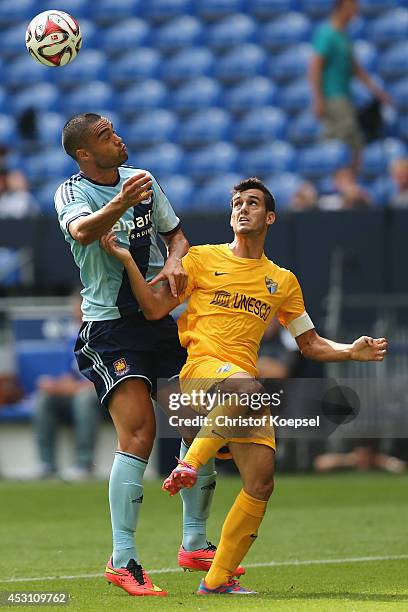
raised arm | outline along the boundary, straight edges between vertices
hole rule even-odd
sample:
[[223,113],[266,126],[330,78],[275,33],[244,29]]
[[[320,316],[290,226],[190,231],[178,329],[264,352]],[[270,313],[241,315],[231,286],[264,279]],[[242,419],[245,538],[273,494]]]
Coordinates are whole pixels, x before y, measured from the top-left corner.
[[178,229],[169,235],[160,235],[165,244],[167,249],[167,260],[161,272],[152,279],[149,284],[154,285],[161,281],[168,281],[172,295],[176,298],[183,293],[186,288],[188,279],[185,271],[181,263],[182,257],[188,252],[189,244],[181,229]]
[[374,339],[367,336],[363,336],[357,339],[351,344],[341,344],[322,337],[318,335],[315,329],[311,329],[295,338],[301,352],[305,357],[314,360],[324,362],[335,362],[351,360],[358,361],[383,361],[387,351],[387,340],[384,338]]
[[173,296],[167,283],[162,287],[157,290],[153,289],[145,280],[127,248],[120,247],[117,241],[115,233],[111,231],[101,238],[101,244],[107,253],[115,257],[122,262],[127,272],[133,293],[139,304],[146,319],[151,320],[157,320],[161,319],[177,306],[181,302],[178,298]]
[[124,213],[127,209],[152,195],[151,187],[152,185],[152,180],[149,174],[144,171],[133,176],[124,182],[120,193],[116,196],[101,209],[93,213],[78,217],[69,224],[69,231],[73,239],[85,246],[101,238],[105,233],[109,231],[116,222]]

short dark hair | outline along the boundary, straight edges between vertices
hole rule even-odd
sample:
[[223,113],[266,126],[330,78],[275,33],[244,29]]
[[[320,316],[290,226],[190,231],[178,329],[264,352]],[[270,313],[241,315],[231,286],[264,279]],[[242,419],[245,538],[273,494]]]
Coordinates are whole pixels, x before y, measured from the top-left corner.
[[264,195],[265,207],[268,212],[275,212],[275,200],[271,192],[261,180],[257,177],[251,177],[241,181],[233,187],[232,194],[238,193],[252,189],[256,189],[262,191]]
[[67,121],[62,130],[62,145],[66,153],[76,161],[77,161],[76,152],[78,149],[84,147],[88,133],[88,130],[90,126],[101,118],[101,116],[95,113],[85,113],[76,115]]

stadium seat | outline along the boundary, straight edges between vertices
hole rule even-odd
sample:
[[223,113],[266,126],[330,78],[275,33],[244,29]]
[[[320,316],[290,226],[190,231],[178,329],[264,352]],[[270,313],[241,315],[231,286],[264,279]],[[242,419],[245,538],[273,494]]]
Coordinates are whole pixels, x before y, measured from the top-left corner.
[[270,19],[287,12],[295,10],[298,8],[298,0],[251,0],[249,3],[248,10],[260,19]]
[[215,65],[215,76],[221,81],[227,83],[231,83],[263,74],[266,67],[266,53],[260,46],[248,43],[241,46],[236,47],[218,59]]
[[[373,94],[358,80],[354,78],[351,85],[351,90],[353,102],[356,108],[360,109],[369,104],[373,101]],[[383,85],[382,81],[379,77],[375,76],[373,78],[375,82],[379,85]]]
[[13,61],[5,63],[2,72],[2,80],[3,84],[11,88],[44,82],[51,79],[49,71],[31,58],[27,52],[24,55],[20,55]]
[[212,178],[196,191],[195,196],[195,203],[196,209],[205,212],[222,212],[229,216],[230,214],[230,209],[231,193],[233,186],[237,184],[242,178],[240,175],[233,173],[228,173],[226,174],[222,174],[214,178]]
[[129,50],[135,51],[136,48],[142,46],[151,40],[151,34],[149,26],[145,22],[140,19],[134,17],[122,21],[112,26],[101,29],[99,33],[98,46],[102,49],[109,53],[122,53]]
[[0,40],[0,53],[3,57],[6,56],[11,59],[15,59],[16,55],[25,52],[25,45],[24,43],[28,22],[24,20],[24,22],[16,24],[11,28],[4,29],[1,33]]
[[408,37],[408,9],[401,8],[397,8],[386,12],[373,20],[367,29],[366,34],[368,40],[377,45],[381,46],[402,41],[406,41]]
[[99,43],[99,36],[100,30],[96,26],[94,22],[87,19],[81,19],[80,24],[82,35],[83,44],[82,45],[82,50],[94,48],[97,48]]
[[399,112],[408,112],[408,78],[404,78],[406,79],[401,80],[390,88],[390,93],[394,103]]
[[94,112],[96,108],[104,108],[110,110],[115,108],[115,97],[111,86],[101,81],[89,81],[73,92],[66,95],[61,98],[61,104],[65,113],[71,114],[87,112]]
[[148,47],[143,47],[128,52],[116,59],[109,62],[107,73],[109,82],[121,85],[127,85],[138,80],[155,78],[158,76],[161,59],[160,53],[155,49]]
[[41,150],[37,155],[28,156],[24,159],[23,168],[31,182],[42,182],[46,179],[58,178],[61,176],[69,177],[77,171],[77,164],[63,151],[61,147],[56,148],[52,148]]
[[54,112],[39,112],[37,119],[37,137],[39,142],[43,145],[56,147],[61,145],[61,137],[62,129],[68,118],[62,114]]
[[203,47],[182,49],[170,58],[162,63],[161,76],[163,80],[171,84],[180,84],[189,79],[204,76],[211,76],[213,70],[214,58],[211,51]]
[[265,178],[265,183],[271,191],[275,199],[277,213],[287,209],[294,195],[304,181],[299,175],[293,173],[285,172],[270,176]]
[[6,1],[0,2],[0,24],[10,24],[20,20],[25,20],[28,26],[28,22],[39,12],[36,7],[37,3],[36,0],[13,0],[8,2]]
[[223,50],[230,49],[238,45],[255,42],[257,30],[256,22],[246,14],[234,14],[214,24],[208,26],[206,33],[206,45],[218,51]]
[[155,32],[155,37],[154,44],[156,48],[166,52],[184,49],[187,47],[196,45],[200,43],[202,38],[203,28],[202,24],[194,17],[188,15],[176,18],[158,28]]
[[301,43],[288,49],[277,55],[271,56],[269,63],[269,73],[274,80],[284,82],[301,78],[307,73],[312,55],[312,48],[310,44],[306,43]]
[[6,94],[5,90],[1,86],[0,89],[0,112],[8,114],[9,112],[10,114],[10,99]]
[[77,20],[81,20],[81,30],[82,28],[82,18],[86,18],[89,14],[89,4],[88,0],[66,0],[60,5],[53,0],[40,0],[40,2],[37,0],[36,3],[36,13],[48,10],[54,10],[56,7],[60,9],[69,14]]
[[113,23],[111,22],[122,20],[121,23],[125,26],[125,20],[129,20],[133,16],[138,16],[143,5],[143,0],[121,0],[118,2],[115,0],[99,0],[92,4],[92,17],[98,22],[102,24]]
[[19,250],[2,247],[0,247],[0,287],[10,287],[18,285],[22,282],[21,257]]
[[387,169],[387,160],[383,143],[381,142],[374,142],[365,146],[362,152],[360,174],[365,179],[374,178],[385,173]]
[[184,169],[184,156],[181,148],[173,144],[165,143],[153,147],[133,155],[131,157],[136,167],[147,169],[156,177],[160,179],[163,176],[181,173]]
[[306,78],[280,89],[278,97],[280,101],[280,107],[289,113],[295,113],[303,111],[311,106],[311,92],[310,85]]
[[90,49],[85,49],[81,51],[80,61],[74,61],[60,70],[55,70],[55,82],[65,86],[69,85],[73,86],[87,83],[92,80],[103,80],[106,78],[107,62],[105,54],[101,51]]
[[61,184],[69,178],[69,174],[55,178],[54,178],[41,185],[39,189],[35,190],[35,198],[38,203],[40,207],[41,212],[45,214],[55,215],[55,207],[54,196],[56,191]]
[[278,108],[267,106],[250,111],[234,126],[233,134],[235,143],[245,146],[250,145],[260,145],[260,144],[282,139],[286,136],[287,120],[285,113]]
[[408,42],[406,41],[393,45],[382,54],[379,64],[379,71],[382,77],[386,79],[396,79],[408,76]]
[[358,40],[354,42],[353,48],[353,52],[359,64],[363,66],[368,72],[373,72],[377,70],[378,58],[379,58],[378,53],[374,45],[364,40]]
[[382,176],[371,182],[367,183],[362,182],[364,189],[368,192],[376,206],[386,206],[389,202],[394,193],[395,188],[392,180],[388,177]]
[[346,29],[348,36],[354,41],[362,39],[366,39],[365,31],[367,27],[369,27],[366,19],[360,15],[355,17],[354,17],[348,25]]
[[18,131],[16,127],[15,119],[7,114],[0,114],[0,145],[8,145],[11,143],[15,143],[18,141],[19,137]]
[[224,98],[226,108],[235,113],[241,113],[268,105],[273,105],[276,98],[276,88],[269,78],[258,76],[244,81],[226,91]]
[[387,161],[387,164],[390,164],[393,160],[404,157],[407,157],[408,152],[408,148],[407,143],[401,140],[394,138],[387,138],[382,141]]
[[149,0],[149,2],[142,3],[141,9],[143,17],[156,22],[166,21],[175,17],[191,14],[193,9],[193,4],[192,0]]
[[307,14],[314,19],[323,19],[329,15],[333,7],[333,0],[299,0],[299,10]]
[[322,177],[326,177],[340,168],[349,166],[351,162],[351,156],[350,151],[346,145],[341,142],[336,140],[325,141],[301,150],[298,153],[298,157],[297,161],[299,174],[309,179],[314,179]]
[[60,96],[56,87],[49,83],[41,83],[27,87],[10,97],[10,102],[9,112],[17,114],[21,113],[30,108],[45,111],[56,111],[60,110]]
[[160,178],[160,184],[176,213],[177,214],[181,212],[181,211],[190,212],[193,207],[194,189],[194,184],[190,177],[180,174],[174,174],[170,175],[164,176]]
[[198,111],[207,107],[217,106],[221,98],[221,89],[218,83],[213,79],[206,77],[201,77],[191,80],[173,92],[167,101],[171,107],[178,112],[183,113]]
[[173,141],[177,131],[178,123],[177,119],[174,114],[169,111],[162,109],[151,109],[153,110],[137,115],[134,121],[131,122],[123,132],[123,136],[125,143],[129,145],[131,149],[155,145],[169,141]]
[[186,168],[187,172],[193,179],[200,180],[204,180],[212,177],[218,174],[223,174],[231,172],[235,169],[238,155],[234,146],[229,143],[223,142],[218,142],[200,150],[189,153],[186,157]]
[[229,114],[224,110],[217,108],[212,108],[199,111],[181,123],[178,135],[179,142],[185,147],[192,147],[203,146],[225,140],[229,140],[231,128],[231,120]]
[[198,1],[195,8],[196,12],[200,18],[207,20],[214,20],[237,13],[243,12],[245,5],[244,0],[206,0],[202,2]]
[[369,17],[375,16],[382,13],[388,9],[392,9],[397,7],[403,4],[398,0],[360,0],[359,3],[360,11],[365,15]]
[[165,102],[167,94],[167,90],[160,80],[146,79],[127,88],[120,96],[119,105],[121,111],[130,114],[135,114],[150,109],[161,107]]
[[408,114],[404,114],[406,115],[401,115],[398,120],[398,132],[401,138],[404,138],[407,142],[408,140]]
[[288,137],[292,144],[299,146],[302,146],[306,144],[313,144],[320,138],[322,131],[322,126],[320,122],[311,111],[306,111],[291,121],[288,130]]
[[260,42],[266,47],[272,50],[276,50],[310,40],[311,34],[311,26],[310,22],[306,16],[300,13],[294,12],[290,12],[275,19],[260,28]]
[[240,170],[243,174],[248,176],[253,175],[264,177],[272,174],[284,172],[290,172],[294,170],[296,158],[295,152],[292,146],[285,142],[277,141],[271,144],[267,144],[249,151],[242,152],[240,156],[239,165]]
[[27,395],[31,393],[36,389],[36,384],[39,377],[46,374],[55,376],[60,375],[66,371],[66,364],[67,360],[66,353],[66,347],[64,343],[34,341],[23,341],[15,343],[15,348],[17,364],[17,370],[19,373],[19,381]]

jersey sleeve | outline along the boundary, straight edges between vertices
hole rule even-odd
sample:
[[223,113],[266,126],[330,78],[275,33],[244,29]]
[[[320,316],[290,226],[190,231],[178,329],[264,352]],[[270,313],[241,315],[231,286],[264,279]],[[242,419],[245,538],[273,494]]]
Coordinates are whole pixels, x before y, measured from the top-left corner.
[[322,25],[317,31],[313,39],[313,47],[316,53],[321,56],[325,58],[329,57],[331,45],[331,37],[330,30],[326,27]]
[[180,297],[180,303],[184,301],[189,298],[196,286],[196,283],[200,267],[200,252],[199,248],[195,247],[190,247],[189,251],[182,259],[182,265],[188,276],[188,283],[186,289]]
[[170,203],[160,185],[152,175],[153,185],[154,218],[155,219],[156,227],[158,232],[163,235],[170,234],[180,226],[180,220],[175,213]]
[[67,181],[57,189],[54,199],[56,211],[58,215],[59,224],[64,234],[69,234],[69,224],[79,217],[91,214],[93,212],[90,205],[85,196],[77,186]]
[[281,325],[288,329],[288,330],[294,338],[309,330],[314,328],[313,323],[306,312],[301,287],[296,277],[291,271],[289,275],[285,298],[278,310],[277,316]]

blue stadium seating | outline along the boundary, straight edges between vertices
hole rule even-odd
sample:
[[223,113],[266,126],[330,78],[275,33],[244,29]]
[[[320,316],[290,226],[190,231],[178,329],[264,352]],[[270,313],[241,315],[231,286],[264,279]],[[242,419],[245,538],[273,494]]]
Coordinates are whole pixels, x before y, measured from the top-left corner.
[[8,114],[0,114],[0,145],[7,145],[11,143],[11,142],[16,143],[19,138],[18,132],[14,118],[9,116]]
[[399,41],[406,41],[408,37],[408,9],[401,8],[397,8],[386,12],[372,21],[366,31],[366,35],[368,40],[379,46],[398,42]]
[[181,144],[186,147],[193,147],[204,146],[208,144],[230,139],[231,133],[231,120],[229,114],[224,110],[217,108],[212,108],[199,111],[181,123],[178,135],[178,139]]
[[100,31],[96,26],[95,23],[87,19],[80,19],[80,26],[82,34],[82,49],[84,50],[90,48],[98,48]]
[[247,176],[254,175],[262,177],[277,173],[286,172],[290,172],[295,169],[296,159],[295,151],[291,145],[285,142],[277,141],[271,144],[262,145],[261,147],[247,151],[241,153],[239,163],[240,171]]
[[275,17],[280,14],[295,10],[298,8],[298,0],[251,0],[248,4],[248,10],[260,19],[270,19]]
[[387,205],[395,190],[393,182],[389,177],[382,176],[372,182],[366,184],[363,182],[364,189],[368,192],[376,206],[385,206]]
[[333,0],[299,0],[299,9],[310,15],[311,18],[323,18],[328,16],[333,6]]
[[294,145],[301,146],[307,144],[313,144],[318,140],[322,132],[322,126],[320,122],[311,111],[306,111],[291,121],[288,130],[288,138]]
[[1,86],[0,88],[0,112],[5,113],[9,113],[10,111],[10,100],[5,91]]
[[397,108],[400,112],[408,112],[408,78],[406,78],[393,85],[390,89],[390,93],[392,97],[394,103]]
[[111,86],[101,81],[89,81],[73,92],[62,97],[61,104],[64,112],[71,115],[77,113],[90,112],[94,112],[96,108],[104,108],[108,110],[113,110],[116,108],[115,99]]
[[100,35],[98,41],[98,46],[109,53],[130,51],[151,41],[151,34],[149,26],[142,20],[134,17],[129,19],[124,20],[112,26],[100,30]]
[[260,40],[263,45],[270,49],[275,50],[310,40],[311,34],[311,25],[309,19],[303,14],[295,12],[290,12],[275,19],[260,28]]
[[168,141],[173,141],[177,133],[178,121],[174,114],[169,111],[162,109],[152,109],[150,111],[137,115],[135,119],[129,124],[124,132],[126,143],[131,149],[155,145]]
[[53,0],[36,0],[36,9],[32,12],[31,17],[40,12],[48,10],[54,10],[57,8],[66,12],[76,19],[81,21],[81,29],[82,27],[82,18],[89,16],[89,0],[66,0],[60,5]]
[[150,20],[157,22],[166,21],[175,17],[191,14],[193,9],[193,4],[192,0],[149,0],[149,2],[143,2],[141,8],[143,16]]
[[384,147],[382,142],[374,142],[365,146],[362,152],[361,163],[361,168],[360,170],[361,174],[365,179],[370,178],[374,178],[386,172],[387,168],[387,159]]
[[166,102],[176,111],[182,113],[194,112],[205,108],[218,105],[221,98],[221,89],[218,83],[214,80],[207,77],[201,77],[191,80],[179,88],[170,95]]
[[38,203],[40,207],[41,212],[49,214],[55,214],[55,210],[54,197],[55,193],[58,188],[70,175],[69,173],[66,175],[51,179],[47,180],[39,189],[35,190],[34,194],[35,198]]
[[298,151],[298,172],[307,178],[314,179],[327,176],[339,168],[349,166],[351,159],[350,152],[346,145],[338,141],[335,140],[331,141],[326,141]]
[[408,141],[408,114],[407,114],[400,116],[398,120],[398,130],[400,137],[406,139],[404,140]]
[[387,138],[382,141],[388,165],[389,163],[398,158],[406,157],[408,153],[408,148],[407,144],[401,140],[394,138]]
[[379,71],[383,78],[388,79],[395,79],[408,76],[408,42],[406,41],[393,45],[382,54],[379,66]]
[[270,79],[259,76],[249,79],[247,79],[225,92],[224,101],[226,108],[235,113],[243,113],[253,109],[260,108],[267,105],[273,105],[276,98],[276,88]]
[[216,62],[214,71],[217,78],[226,83],[233,83],[248,78],[263,74],[266,67],[266,53],[261,47],[254,44],[248,43],[234,48],[223,56]]
[[70,85],[74,86],[94,80],[102,80],[106,77],[107,65],[106,55],[101,51],[93,49],[83,49],[79,60],[71,63],[60,70],[55,70],[55,78],[56,82],[64,85]]
[[26,394],[31,394],[36,388],[36,383],[39,377],[46,374],[56,376],[66,372],[66,348],[64,343],[35,341],[22,341],[15,344],[17,363],[17,371],[19,372],[20,382]]
[[223,142],[219,142],[197,151],[191,152],[186,158],[185,162],[187,171],[193,179],[200,180],[213,177],[215,175],[233,172],[236,167],[238,154],[234,146],[229,143]]
[[29,179],[33,181],[41,177],[42,181],[63,176],[69,177],[77,171],[77,164],[63,151],[61,147],[42,150],[38,154],[31,156],[26,156],[23,165],[25,171]]
[[201,42],[203,31],[203,27],[197,18],[187,15],[172,20],[159,28],[155,32],[155,46],[162,51],[174,51],[183,49],[187,47],[199,44]]
[[233,136],[236,143],[242,145],[259,145],[263,143],[268,143],[274,140],[278,140],[282,139],[286,136],[287,120],[285,113],[278,108],[268,106],[248,112],[235,126],[233,132]]
[[141,111],[161,107],[165,102],[167,94],[167,89],[160,80],[148,79],[135,84],[134,84],[129,87],[120,95],[120,99],[118,102],[118,109],[125,113],[131,114],[135,114]]
[[142,47],[125,53],[115,60],[109,62],[107,73],[109,82],[121,85],[127,85],[133,82],[144,79],[156,78],[159,73],[159,69],[161,62],[161,54],[156,50],[149,47]]
[[26,21],[16,24],[11,28],[6,29],[1,32],[0,41],[0,54],[4,57],[5,56],[11,59],[15,58],[17,54],[26,52],[25,45],[25,36],[28,23]]
[[268,187],[271,191],[275,199],[277,212],[287,209],[296,192],[303,182],[303,179],[297,174],[286,172],[273,175],[269,177],[266,177],[265,182]]
[[280,105],[287,113],[295,113],[303,111],[311,106],[311,91],[309,83],[306,78],[304,79],[289,85],[280,89],[279,94]]
[[273,55],[270,59],[269,64],[269,74],[277,81],[283,82],[301,78],[307,73],[312,54],[312,48],[310,44],[306,43],[299,43],[277,55]]
[[[92,3],[92,16],[100,23],[111,23],[117,20],[127,20],[131,17],[140,15],[140,11],[143,4],[143,0],[121,0],[118,2],[115,0],[100,0]],[[88,2],[88,12],[90,7]]]
[[198,1],[196,4],[195,9],[198,15],[205,20],[212,20],[219,19],[228,15],[232,15],[243,11],[245,4],[244,0],[205,0],[205,2]]
[[9,24],[21,20],[26,20],[26,27],[29,21],[39,12],[36,6],[36,0],[13,0],[8,2],[6,1],[0,2],[0,24]]
[[161,76],[163,80],[169,83],[174,84],[182,83],[189,79],[204,76],[211,76],[213,71],[214,57],[210,50],[203,47],[191,48],[182,50],[163,62],[161,70]]
[[361,12],[365,15],[370,16],[375,16],[382,13],[388,9],[395,8],[399,6],[403,6],[403,2],[399,0],[360,0],[359,5]]
[[350,37],[354,41],[367,38],[366,37],[365,33],[368,26],[367,20],[361,15],[353,18],[349,24],[347,28],[347,32]]
[[39,83],[39,84],[31,86],[11,96],[11,102],[9,111],[18,114],[30,108],[34,108],[38,110],[47,111],[56,111],[60,110],[60,98],[58,89],[49,83]]
[[206,33],[206,44],[211,48],[218,50],[223,50],[230,49],[235,46],[255,42],[257,29],[255,21],[247,15],[243,14],[234,14],[214,24],[208,26]]
[[353,48],[353,52],[359,64],[363,66],[368,72],[373,72],[377,70],[378,58],[378,53],[374,45],[364,40],[358,40],[354,42]]
[[182,150],[174,144],[167,143],[158,145],[139,153],[130,156],[130,163],[139,168],[148,169],[157,178],[171,174],[178,174],[185,170],[184,156]]
[[231,193],[233,186],[239,182],[243,178],[239,175],[234,173],[228,173],[226,174],[222,174],[206,182],[195,194],[195,198],[197,209],[208,212],[219,212],[229,216],[230,214],[230,209]]
[[38,132],[37,136],[38,140],[42,145],[53,146],[57,147],[61,145],[61,137],[62,129],[67,120],[66,116],[62,114],[53,112],[40,112],[37,118]]
[[160,180],[160,184],[171,204],[177,213],[184,211],[191,211],[194,199],[194,183],[190,177],[180,174],[171,174],[173,175],[162,176]]
[[50,73],[48,69],[32,59],[27,52],[25,55],[19,55],[16,59],[5,64],[2,73],[2,83],[11,88],[44,82],[50,79]]

